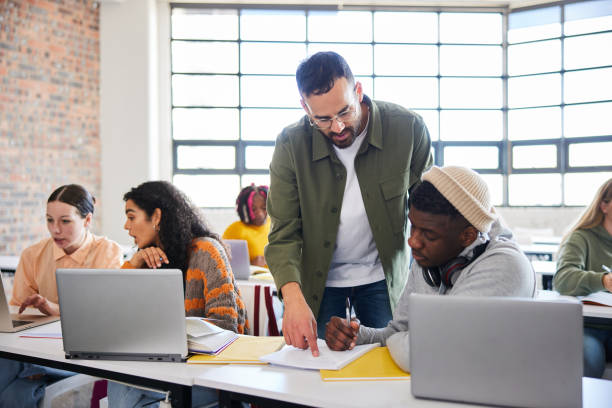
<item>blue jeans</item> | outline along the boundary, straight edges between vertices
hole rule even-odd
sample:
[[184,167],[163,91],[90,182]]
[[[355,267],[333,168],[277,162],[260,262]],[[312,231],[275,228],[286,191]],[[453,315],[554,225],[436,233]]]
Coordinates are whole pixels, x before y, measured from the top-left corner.
[[606,329],[601,329],[586,327],[584,328],[583,347],[584,369],[584,376],[597,378],[601,378],[605,369],[606,361],[612,361],[612,330]]
[[[44,395],[46,386],[67,377],[76,374],[71,372],[17,361],[0,358],[0,408],[35,408]],[[33,380],[27,377],[43,375],[39,378]]]
[[346,317],[346,298],[349,297],[354,312],[356,316],[364,326],[375,328],[379,328],[386,327],[388,323],[392,318],[392,314],[386,280],[382,280],[374,283],[353,287],[346,287],[340,288],[330,287],[326,287],[323,296],[317,320],[317,333],[319,338],[325,339],[325,326],[332,316]]
[[[140,408],[145,406],[148,408],[155,408],[159,407],[159,403],[154,401],[162,400],[166,394],[141,389],[110,381],[108,383],[108,397],[109,407],[114,408]],[[192,389],[192,407],[214,407],[218,406],[218,394],[216,390],[209,388],[194,386]]]

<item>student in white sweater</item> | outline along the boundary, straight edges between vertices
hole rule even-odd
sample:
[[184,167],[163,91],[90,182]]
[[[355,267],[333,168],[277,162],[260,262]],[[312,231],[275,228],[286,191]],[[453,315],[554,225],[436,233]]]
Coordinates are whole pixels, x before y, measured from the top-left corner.
[[487,185],[477,173],[464,167],[448,166],[443,168],[434,167],[422,176],[423,181],[412,193],[409,198],[411,230],[408,243],[412,250],[413,261],[408,281],[394,313],[394,317],[385,328],[377,329],[361,326],[355,318],[348,327],[344,318],[332,317],[326,328],[326,342],[332,350],[350,349],[359,344],[379,342],[387,346],[395,362],[404,370],[409,370],[409,345],[408,298],[411,293],[442,295],[533,297],[535,293],[535,275],[530,263],[512,237],[512,232],[502,225],[492,206]]

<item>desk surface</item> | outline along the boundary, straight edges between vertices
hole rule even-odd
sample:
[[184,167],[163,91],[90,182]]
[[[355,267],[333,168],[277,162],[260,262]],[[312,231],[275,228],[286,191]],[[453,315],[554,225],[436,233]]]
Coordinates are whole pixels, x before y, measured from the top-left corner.
[[[477,407],[476,405],[456,404],[450,402],[416,399],[410,394],[410,381],[351,382],[341,383],[326,383],[321,380],[318,371],[302,370],[271,366],[213,365],[193,365],[182,363],[171,363],[116,361],[65,360],[61,339],[21,338],[21,334],[37,332],[44,333],[61,332],[59,321],[32,329],[16,333],[0,333],[0,351],[70,364],[76,367],[88,367],[187,386],[198,385],[265,398],[321,407],[390,407],[401,406],[430,408]],[[583,393],[584,407],[608,407],[612,397],[612,381],[583,379]]]
[[[452,402],[420,399],[413,397],[410,390],[410,380],[326,383],[322,381],[318,371],[293,369],[271,366],[224,366],[214,372],[206,372],[194,380],[195,384],[243,394],[252,395],[305,405],[328,408],[391,407],[435,408],[463,408],[482,407],[482,405],[458,404]],[[583,407],[596,408],[608,407],[612,398],[612,381],[583,378]]]

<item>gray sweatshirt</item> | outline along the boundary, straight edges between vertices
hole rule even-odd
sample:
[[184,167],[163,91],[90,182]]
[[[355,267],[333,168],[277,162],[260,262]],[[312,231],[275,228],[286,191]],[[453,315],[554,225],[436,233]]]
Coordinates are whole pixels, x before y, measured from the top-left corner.
[[459,273],[450,289],[444,288],[434,288],[428,285],[423,277],[422,269],[416,262],[412,262],[410,274],[405,288],[394,312],[394,317],[385,328],[376,329],[363,326],[359,328],[358,344],[365,344],[377,342],[388,346],[391,355],[397,364],[405,371],[409,371],[409,347],[408,298],[411,293],[451,295],[460,296],[497,296],[520,297],[535,297],[535,274],[529,261],[513,239],[511,231],[498,220],[493,224],[488,236],[483,234],[473,243],[462,251],[460,255],[471,258],[474,248],[490,239],[485,251]]

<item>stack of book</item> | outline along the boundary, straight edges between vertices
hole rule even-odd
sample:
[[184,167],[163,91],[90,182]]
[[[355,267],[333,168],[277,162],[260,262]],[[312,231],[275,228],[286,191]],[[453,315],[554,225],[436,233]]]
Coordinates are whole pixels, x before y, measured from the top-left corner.
[[190,353],[213,355],[217,354],[227,347],[237,339],[238,335],[231,331],[223,329],[211,323],[204,318],[196,317],[186,317],[186,324],[188,348]]

